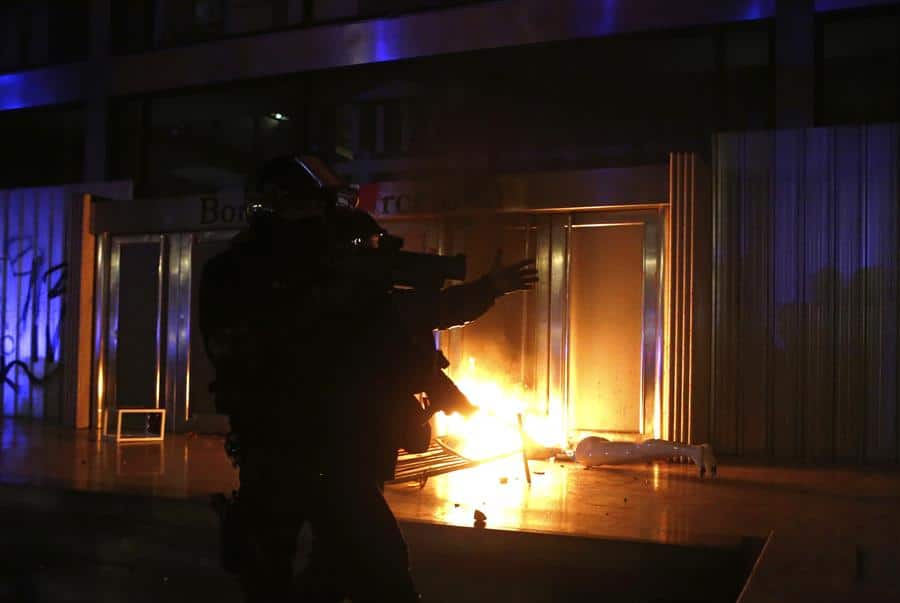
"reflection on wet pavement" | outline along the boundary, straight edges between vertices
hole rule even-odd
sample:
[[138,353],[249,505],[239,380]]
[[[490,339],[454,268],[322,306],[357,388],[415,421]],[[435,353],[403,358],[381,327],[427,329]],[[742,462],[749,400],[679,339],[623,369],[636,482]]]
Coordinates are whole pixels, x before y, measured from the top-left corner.
[[[520,458],[512,458],[432,478],[422,489],[413,484],[387,487],[385,495],[399,519],[472,527],[476,509],[486,515],[485,527],[657,541],[672,544],[715,544],[747,536],[764,537],[773,529],[789,533],[849,538],[857,542],[892,542],[900,533],[900,472],[894,469],[779,467],[722,463],[718,479],[699,479],[693,465],[659,463],[588,469],[572,463],[531,461],[533,484],[526,485]],[[125,492],[179,498],[205,497],[210,493],[237,488],[237,474],[222,450],[222,437],[172,434],[162,443],[119,444],[99,438],[95,433],[7,420],[0,423],[0,482],[26,483],[92,491]]]
[[3,420],[0,427],[0,482],[21,482],[82,490],[124,492],[173,497],[190,497],[205,496],[214,491],[229,491],[237,486],[237,475],[222,450],[223,438],[210,436],[194,437],[180,435],[168,436],[164,442],[116,444],[90,430],[75,430],[32,423]]

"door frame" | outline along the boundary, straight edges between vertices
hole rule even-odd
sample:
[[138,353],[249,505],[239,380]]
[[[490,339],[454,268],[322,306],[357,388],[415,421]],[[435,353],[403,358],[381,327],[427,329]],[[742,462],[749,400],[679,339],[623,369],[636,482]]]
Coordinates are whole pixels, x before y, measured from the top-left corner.
[[162,338],[166,311],[165,304],[165,287],[164,270],[167,260],[165,235],[158,234],[157,235],[112,235],[100,250],[108,252],[108,273],[105,279],[98,280],[98,285],[106,289],[96,308],[97,322],[101,327],[98,339],[102,341],[103,354],[99,366],[98,375],[102,376],[98,385],[98,427],[103,428],[102,420],[104,412],[111,405],[118,408],[116,371],[118,358],[118,338],[121,261],[122,248],[129,245],[155,243],[158,247],[157,270],[157,291],[155,351],[155,384],[154,404],[157,409],[165,402],[163,388],[164,371],[163,346]]
[[216,413],[196,413],[192,411],[190,395],[191,383],[192,352],[191,337],[195,335],[200,338],[199,325],[192,324],[192,304],[196,302],[191,296],[193,280],[200,278],[203,266],[193,266],[193,252],[195,246],[208,242],[223,242],[228,241],[238,234],[239,230],[209,230],[182,234],[182,258],[180,264],[179,281],[181,285],[177,299],[178,307],[169,311],[178,315],[182,325],[178,332],[177,359],[177,383],[173,402],[180,414],[181,418],[175,429],[197,429],[198,422],[215,421],[227,425],[227,416]]
[[124,234],[104,233],[98,236],[96,263],[94,322],[94,373],[95,377],[94,428],[102,430],[104,413],[117,405],[116,370],[118,351],[119,292],[120,288],[121,252],[123,246],[135,244],[159,243],[159,258],[157,269],[156,358],[156,384],[155,407],[167,409],[167,428],[176,432],[187,430],[191,418],[190,391],[191,284],[199,275],[192,265],[193,246],[207,240],[227,240],[236,234],[237,230],[216,230],[212,231],[154,234]]
[[[638,210],[621,209],[571,213],[554,216],[551,226],[550,268],[550,332],[549,393],[551,404],[558,400],[562,407],[565,432],[569,441],[574,442],[586,435],[602,435],[613,439],[638,440],[650,437],[660,437],[663,358],[663,312],[664,302],[663,273],[665,230],[665,214],[663,208]],[[573,424],[574,404],[569,391],[569,346],[571,331],[569,306],[571,251],[570,233],[579,228],[624,226],[639,225],[644,226],[642,273],[641,389],[638,425],[631,431],[605,431],[601,429],[579,429]]]
[[[561,422],[560,429],[570,444],[587,435],[598,435],[620,440],[638,440],[662,436],[662,405],[664,358],[664,275],[667,204],[654,204],[636,208],[627,206],[583,208],[571,208],[566,210],[509,212],[505,217],[497,216],[506,227],[519,228],[525,226],[536,230],[534,254],[541,278],[535,289],[534,315],[529,321],[535,330],[535,360],[534,388],[546,401],[543,413]],[[569,396],[569,266],[571,262],[569,233],[574,229],[593,226],[612,226],[638,223],[644,227],[642,274],[641,387],[638,425],[631,431],[624,432],[576,430],[573,424]],[[463,253],[466,246],[444,245],[446,234],[468,226],[458,218],[430,219],[434,238],[442,243],[437,246],[441,253]],[[440,343],[454,366],[459,366],[465,355],[465,328],[441,332]],[[448,237],[456,243],[464,242],[465,237],[456,235]],[[419,221],[414,217],[406,217],[411,222]]]

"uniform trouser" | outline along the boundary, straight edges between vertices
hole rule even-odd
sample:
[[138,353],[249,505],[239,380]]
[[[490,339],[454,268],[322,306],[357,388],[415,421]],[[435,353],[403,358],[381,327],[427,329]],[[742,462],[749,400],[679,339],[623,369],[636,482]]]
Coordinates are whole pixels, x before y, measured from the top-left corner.
[[293,600],[293,563],[298,535],[308,513],[311,486],[315,479],[313,474],[305,475],[284,458],[289,455],[268,448],[245,447],[241,454],[240,477],[240,512],[244,545],[240,555],[240,579],[247,601],[253,603],[268,601],[276,603]]
[[407,549],[398,525],[375,480],[368,476],[352,472],[333,471],[327,476],[305,476],[276,452],[249,451],[241,465],[241,503],[244,507],[247,538],[246,557],[242,565],[241,580],[249,601],[294,601],[293,566],[297,537],[305,519],[310,521],[314,537],[312,554],[299,586],[303,601],[330,603],[348,596],[356,603],[389,601],[399,603],[418,600],[410,574]]
[[383,602],[388,601],[402,603],[418,600],[409,571],[409,563],[406,545],[397,523],[380,490],[374,481],[359,481],[339,479],[325,479],[323,483],[323,493],[310,516],[314,536],[312,558],[305,577],[308,584],[319,585],[319,592],[347,594],[355,603]]

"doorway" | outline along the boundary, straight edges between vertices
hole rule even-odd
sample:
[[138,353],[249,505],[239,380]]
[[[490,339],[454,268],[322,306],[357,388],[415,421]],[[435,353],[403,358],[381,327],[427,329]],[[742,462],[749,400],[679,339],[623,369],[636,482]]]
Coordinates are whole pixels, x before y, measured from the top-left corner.
[[664,208],[634,210],[604,210],[483,216],[451,221],[433,227],[445,253],[465,253],[473,279],[488,271],[499,248],[506,262],[535,256],[541,280],[533,292],[503,297],[485,315],[464,328],[442,334],[441,345],[454,367],[468,368],[470,362],[484,363],[501,382],[520,385],[533,394],[525,411],[551,421],[561,441],[575,442],[586,435],[598,435],[619,440],[637,440],[660,436],[662,365],[662,285]]
[[96,376],[95,427],[102,427],[107,410],[122,408],[166,408],[167,429],[179,432],[227,433],[227,417],[217,414],[209,386],[213,378],[213,370],[197,328],[197,292],[202,268],[210,258],[226,248],[235,231],[211,231],[146,235],[117,235],[103,234],[99,237],[95,316],[96,339],[94,372]]
[[557,302],[564,306],[565,343],[562,347],[567,430],[570,440],[590,433],[618,439],[639,439],[653,436],[658,412],[661,342],[661,254],[662,244],[659,214],[655,212],[625,213],[597,213],[571,214],[565,228],[565,299]]

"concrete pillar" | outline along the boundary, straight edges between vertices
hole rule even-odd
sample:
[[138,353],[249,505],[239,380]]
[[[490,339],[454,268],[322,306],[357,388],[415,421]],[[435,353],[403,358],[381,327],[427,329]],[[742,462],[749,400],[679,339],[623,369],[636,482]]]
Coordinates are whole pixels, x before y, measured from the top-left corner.
[[87,182],[101,182],[107,179],[107,137],[109,74],[111,35],[111,0],[90,0],[90,21],[91,43],[85,76],[88,86],[85,101],[85,142],[83,180]]
[[777,0],[775,28],[775,66],[776,128],[796,128],[813,126],[815,121],[816,26],[814,0]]

